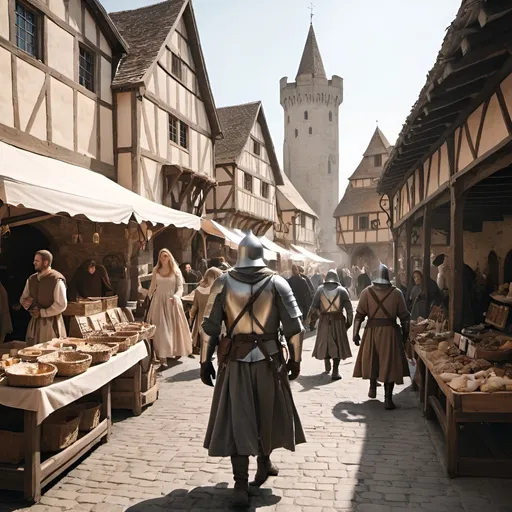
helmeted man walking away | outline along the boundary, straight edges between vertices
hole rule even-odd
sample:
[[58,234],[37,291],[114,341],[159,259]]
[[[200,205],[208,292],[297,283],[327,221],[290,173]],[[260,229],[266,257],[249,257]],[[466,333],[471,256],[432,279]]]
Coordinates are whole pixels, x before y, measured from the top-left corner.
[[[255,479],[250,485],[261,486],[269,476],[278,474],[270,459],[271,452],[278,447],[294,451],[296,444],[305,442],[305,436],[293,401],[289,381],[299,376],[304,331],[301,320],[301,314],[289,285],[285,280],[267,268],[263,259],[263,245],[251,232],[240,242],[238,260],[234,268],[217,279],[212,287],[202,325],[205,335],[201,356],[201,380],[211,387],[216,374],[211,360],[217,346],[219,373],[215,386],[209,422],[204,445],[211,457],[231,457],[235,485],[233,505],[248,507],[248,474],[249,456],[257,456],[258,467]],[[284,358],[279,333],[281,323],[290,357],[287,364]],[[223,320],[226,324],[227,335],[219,340]]]
[[352,326],[353,316],[352,306],[348,292],[339,282],[338,273],[334,270],[330,270],[327,274],[324,284],[319,287],[314,297],[309,316],[311,321],[319,314],[320,320],[313,355],[316,358],[325,362],[325,371],[330,374],[331,368],[331,358],[333,361],[332,380],[338,380],[342,378],[339,372],[340,361],[352,356],[346,331]]
[[[378,381],[383,382],[385,390],[385,409],[395,409],[392,397],[394,383],[403,384],[403,376],[410,376],[404,349],[409,333],[410,315],[407,309],[402,292],[390,284],[388,268],[381,264],[376,272],[376,276],[371,286],[362,291],[354,319],[353,340],[357,346],[360,341],[359,331],[364,319],[368,318],[356,363],[353,376],[370,380],[369,398],[376,398]],[[401,329],[397,323],[397,317],[400,321]]]

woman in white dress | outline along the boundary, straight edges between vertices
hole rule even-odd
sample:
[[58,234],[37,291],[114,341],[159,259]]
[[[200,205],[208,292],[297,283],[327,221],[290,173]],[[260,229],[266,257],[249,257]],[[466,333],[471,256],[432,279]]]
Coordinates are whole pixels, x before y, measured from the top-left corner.
[[181,300],[183,293],[183,277],[174,257],[168,249],[162,249],[159,254],[158,262],[153,271],[152,279],[149,291],[149,295],[151,302],[148,315],[148,322],[157,326],[153,340],[154,348],[162,366],[167,366],[167,359],[185,356],[192,354],[192,340],[189,328]]

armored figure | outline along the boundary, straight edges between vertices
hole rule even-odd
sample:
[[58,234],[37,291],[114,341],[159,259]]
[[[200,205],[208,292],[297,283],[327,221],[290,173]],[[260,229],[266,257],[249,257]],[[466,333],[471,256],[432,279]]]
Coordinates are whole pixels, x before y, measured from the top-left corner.
[[[354,321],[353,340],[357,346],[360,342],[359,332],[364,318],[368,318],[356,363],[353,376],[370,380],[369,398],[376,398],[378,382],[383,382],[385,390],[385,409],[396,409],[392,399],[394,383],[403,384],[403,376],[410,376],[404,348],[409,335],[410,315],[406,307],[404,296],[399,289],[391,285],[388,268],[381,264],[371,285],[362,292],[358,304]],[[400,321],[400,328],[397,323],[397,317]]]
[[[248,470],[249,456],[257,456],[257,470],[255,479],[250,485],[261,486],[269,476],[277,476],[278,470],[270,461],[271,452],[278,447],[294,451],[296,444],[305,442],[305,436],[293,401],[289,381],[299,376],[304,330],[301,320],[301,314],[290,287],[286,281],[266,267],[263,257],[263,245],[251,232],[240,242],[238,260],[234,268],[217,279],[212,287],[202,325],[205,335],[201,355],[201,381],[211,387],[216,374],[211,359],[216,347],[219,365],[208,426],[204,445],[211,457],[231,457],[235,486],[232,503],[236,506],[247,507],[249,503]],[[281,325],[290,359],[286,363],[280,338]],[[228,334],[219,340],[223,320]]]
[[320,360],[324,360],[326,373],[331,373],[331,359],[333,359],[332,380],[338,380],[342,378],[339,372],[340,361],[352,356],[347,333],[352,324],[353,318],[352,306],[348,292],[339,282],[338,273],[334,270],[330,270],[327,274],[324,284],[319,287],[315,294],[308,318],[309,323],[314,323],[318,315],[320,318],[313,356]]

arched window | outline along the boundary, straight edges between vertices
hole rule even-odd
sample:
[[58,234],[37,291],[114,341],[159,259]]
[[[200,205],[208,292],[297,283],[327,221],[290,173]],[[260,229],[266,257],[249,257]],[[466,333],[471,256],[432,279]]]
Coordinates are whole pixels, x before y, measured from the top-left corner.
[[299,137],[298,136],[298,132],[299,133],[297,128],[296,130],[295,128],[295,138]]
[[328,159],[328,174],[331,174],[332,171],[331,166],[331,161],[332,160]]
[[290,116],[287,116],[287,122],[289,125],[290,121]]
[[309,133],[311,136],[313,132],[312,127],[309,127]]
[[332,111],[330,111],[329,114],[329,121],[332,122]]
[[305,111],[304,114],[304,119],[307,120],[308,120],[308,111]]

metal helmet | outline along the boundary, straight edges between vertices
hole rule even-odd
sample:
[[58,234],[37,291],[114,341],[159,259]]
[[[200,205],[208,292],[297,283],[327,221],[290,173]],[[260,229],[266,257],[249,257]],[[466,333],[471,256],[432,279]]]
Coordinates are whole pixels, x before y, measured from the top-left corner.
[[263,258],[264,254],[264,249],[260,240],[250,230],[240,243],[238,249],[238,257],[234,269],[245,268],[257,268],[266,267],[266,264]]
[[374,277],[372,281],[373,284],[382,285],[389,285],[391,284],[390,280],[389,271],[388,267],[381,263],[377,269],[373,272]]
[[331,269],[327,272],[326,277],[324,283],[325,284],[331,283],[340,284],[339,277],[336,271]]

